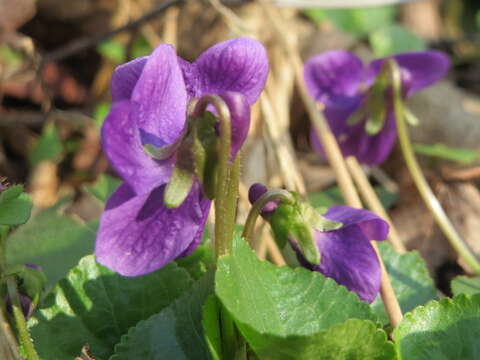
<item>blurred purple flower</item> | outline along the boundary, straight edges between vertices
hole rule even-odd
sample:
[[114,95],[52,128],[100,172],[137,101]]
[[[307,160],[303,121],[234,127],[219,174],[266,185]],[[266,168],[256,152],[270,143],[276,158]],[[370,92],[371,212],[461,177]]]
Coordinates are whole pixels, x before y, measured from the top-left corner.
[[[396,140],[396,126],[393,111],[390,91],[385,91],[384,103],[387,108],[385,112],[383,127],[376,135],[369,135],[365,130],[367,117],[353,125],[347,124],[347,120],[364,105],[368,97],[368,93],[381,71],[382,65],[386,58],[375,60],[365,67],[360,59],[351,53],[341,50],[334,50],[322,53],[311,58],[305,63],[304,75],[308,92],[317,101],[325,105],[325,114],[333,132],[336,136],[344,156],[355,155],[359,161],[368,165],[377,165],[384,161],[390,153]],[[405,98],[420,90],[431,85],[444,77],[448,70],[450,63],[448,57],[441,52],[433,51],[403,53],[393,56],[401,69],[403,94]],[[323,149],[317,136],[312,128],[311,133],[311,140],[313,148],[323,154]]]
[[[96,242],[95,254],[99,262],[125,276],[137,276],[156,270],[178,257],[187,255],[197,247],[200,241],[211,203],[202,193],[199,183],[195,180],[187,198],[178,208],[170,209],[163,205],[163,194],[177,160],[176,145],[185,133],[187,106],[190,99],[212,93],[221,96],[230,108],[232,117],[232,156],[240,148],[248,132],[249,124],[249,107],[254,104],[264,87],[268,71],[268,61],[264,47],[257,41],[247,38],[239,38],[217,44],[206,51],[194,62],[190,63],[178,57],[173,47],[165,44],[159,45],[150,56],[136,59],[117,68],[112,77],[112,107],[102,129],[103,148],[109,160],[124,182],[109,199],[101,219]],[[159,148],[172,148],[171,152],[160,160],[150,157],[144,149],[147,144]]]
[[[363,300],[371,303],[380,291],[381,281],[381,274],[380,265],[375,251],[369,241],[373,240],[382,241],[386,239],[389,229],[389,224],[375,214],[366,210],[353,208],[346,206],[331,206],[323,216],[329,220],[340,222],[344,225],[337,230],[327,231],[320,231],[313,228],[315,242],[320,253],[320,265],[313,265],[306,261],[295,239],[289,236],[289,241],[297,256],[301,265],[311,270],[319,272],[328,277],[332,278],[339,284],[343,285],[357,294]],[[250,188],[249,199],[253,203],[267,190],[262,184],[255,184]],[[268,221],[275,210],[275,205],[269,202],[267,212],[261,212]],[[274,227],[277,222],[270,224]]]

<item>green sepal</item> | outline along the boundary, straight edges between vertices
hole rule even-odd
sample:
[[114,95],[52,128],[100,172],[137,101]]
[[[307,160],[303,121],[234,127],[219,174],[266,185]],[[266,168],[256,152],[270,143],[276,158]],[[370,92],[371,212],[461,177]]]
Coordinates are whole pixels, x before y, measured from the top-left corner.
[[173,171],[171,178],[169,182],[166,186],[164,194],[164,203],[167,208],[176,208],[180,206],[184,201],[188,195],[193,184],[194,174],[190,171],[186,169],[176,166]]
[[151,157],[157,160],[164,160],[170,157],[175,151],[178,147],[178,143],[175,143],[170,145],[157,147],[157,146],[151,144],[147,144],[143,145],[143,150]]
[[356,125],[357,124],[365,118],[367,117],[367,114],[365,109],[362,105],[357,111],[353,112],[347,120],[347,125],[352,126]]
[[387,114],[386,92],[387,92],[389,85],[389,75],[386,67],[383,67],[379,75],[378,75],[367,96],[367,104],[369,117],[364,128],[368,134],[373,136],[379,133],[384,126]]
[[272,214],[267,217],[270,223],[276,240],[282,248],[290,236],[294,240],[299,247],[303,255],[308,262],[314,265],[320,264],[321,255],[319,252],[314,236],[314,231],[328,231],[335,230],[341,227],[342,223],[337,222],[326,219],[325,217],[309,204],[301,200],[298,194],[292,193],[296,200],[293,204],[281,203]]
[[204,117],[192,118],[191,121],[193,132],[193,154],[195,170],[197,176],[201,183],[204,194],[208,199],[213,200],[216,192],[216,182],[218,162],[218,153],[217,149],[218,145],[218,136],[215,131],[216,118],[211,112],[205,112]]

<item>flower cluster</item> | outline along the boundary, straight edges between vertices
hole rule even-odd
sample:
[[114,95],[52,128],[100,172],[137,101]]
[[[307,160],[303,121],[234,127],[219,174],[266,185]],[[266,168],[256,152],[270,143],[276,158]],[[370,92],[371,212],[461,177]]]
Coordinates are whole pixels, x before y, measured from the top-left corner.
[[[126,276],[135,276],[152,272],[178,257],[191,253],[199,244],[211,203],[203,194],[198,180],[194,181],[188,196],[178,208],[167,208],[163,203],[164,192],[176,163],[181,160],[176,151],[178,143],[182,141],[187,124],[187,111],[189,100],[208,94],[220,95],[229,106],[232,114],[232,154],[237,151],[247,134],[249,123],[249,112],[243,108],[254,104],[263,88],[268,74],[268,62],[264,47],[256,41],[248,38],[240,38],[217,44],[203,53],[195,62],[190,63],[178,57],[170,45],[160,44],[150,56],[139,58],[120,66],[115,70],[112,80],[112,108],[105,120],[102,130],[103,149],[111,163],[124,182],[108,201],[100,222],[95,249],[97,260],[102,264]],[[166,156],[155,158],[145,150],[149,147],[166,150]]]
[[[396,140],[396,128],[393,110],[391,88],[383,75],[382,66],[388,58],[377,59],[365,67],[359,58],[349,52],[341,50],[334,50],[325,52],[312,57],[305,63],[304,74],[307,89],[310,95],[325,107],[325,114],[331,128],[336,137],[344,156],[354,155],[359,161],[368,165],[376,165],[382,163],[389,155]],[[390,57],[396,61],[401,70],[402,84],[402,95],[406,98],[432,84],[444,77],[449,67],[449,59],[442,53],[435,51],[403,53]],[[323,153],[322,147],[318,138],[312,128],[311,135],[311,144],[318,152]],[[376,116],[381,124],[373,133],[367,129],[368,121]],[[372,111],[364,111],[366,106],[377,106],[375,115]],[[356,114],[359,121],[351,121]],[[387,83],[382,86],[382,81]]]

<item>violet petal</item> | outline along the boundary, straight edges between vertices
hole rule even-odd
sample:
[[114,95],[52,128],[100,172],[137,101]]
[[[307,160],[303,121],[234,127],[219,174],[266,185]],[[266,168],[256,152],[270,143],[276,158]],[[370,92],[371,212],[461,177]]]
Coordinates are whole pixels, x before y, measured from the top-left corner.
[[305,62],[304,75],[307,89],[310,95],[316,100],[328,106],[335,104],[349,103],[352,97],[356,95],[363,76],[364,68],[363,64],[359,58],[349,52],[341,50],[331,50],[312,57]]
[[161,44],[150,55],[136,84],[131,97],[133,108],[133,114],[140,129],[142,144],[150,144],[158,147],[172,144],[176,141],[184,128],[186,120],[187,94],[182,73],[174,48],[169,45]]
[[[168,209],[163,204],[163,195],[165,186],[158,187],[149,194],[131,197],[131,190],[125,189],[128,185],[124,184],[112,195],[101,218],[96,243],[95,253],[98,262],[125,276],[136,276],[146,274],[156,270],[178,257],[188,249],[194,250],[189,246],[193,243],[197,244],[203,233],[211,202],[202,196],[199,184],[195,182],[190,193],[182,205],[174,209]],[[119,204],[112,207],[112,203]]]
[[[438,81],[446,75],[450,66],[450,60],[446,55],[438,51],[421,51],[417,52],[411,52],[394,55],[393,57],[401,68],[403,85],[407,91],[407,95],[410,95],[427,87]],[[382,65],[386,58],[382,58],[374,61],[370,64],[368,73],[378,74]]]
[[250,107],[245,96],[237,92],[223,92],[218,95],[224,100],[230,111],[231,125],[231,158],[234,158],[244,143],[249,131],[250,121]]
[[120,176],[132,187],[137,194],[141,194],[148,193],[154,188],[165,183],[169,180],[173,168],[174,158],[160,161],[153,159],[146,154],[141,144],[138,130],[131,115],[132,110],[130,101],[121,101],[114,104],[104,122],[101,133],[103,149],[111,163]]
[[112,102],[115,102],[123,100],[130,100],[131,95],[134,88],[143,70],[144,66],[147,61],[148,57],[144,56],[133,60],[124,64],[117,66],[112,76],[111,84]]
[[254,104],[264,88],[269,69],[267,55],[265,49],[261,43],[250,38],[244,37],[219,43],[205,51],[193,64],[195,75],[191,75],[189,81],[197,81],[195,97],[199,97],[205,94],[218,94],[227,91],[232,91],[242,93],[246,98],[250,105]]

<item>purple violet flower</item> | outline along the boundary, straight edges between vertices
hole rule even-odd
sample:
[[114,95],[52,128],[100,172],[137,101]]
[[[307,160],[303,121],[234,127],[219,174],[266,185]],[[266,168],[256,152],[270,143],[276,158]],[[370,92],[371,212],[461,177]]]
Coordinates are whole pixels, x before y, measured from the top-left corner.
[[[173,47],[165,44],[159,45],[150,56],[139,58],[118,67],[112,76],[112,96],[113,104],[102,128],[102,141],[104,150],[111,163],[124,182],[109,199],[101,219],[97,236],[95,252],[98,262],[125,276],[137,276],[154,271],[178,257],[188,255],[197,247],[201,239],[211,203],[203,194],[199,182],[195,181],[185,201],[178,208],[168,209],[163,202],[163,194],[177,160],[176,147],[185,132],[188,101],[210,93],[221,96],[230,108],[232,117],[232,155],[236,154],[246,137],[249,125],[249,107],[254,104],[264,87],[268,72],[268,61],[264,47],[257,41],[247,38],[239,38],[217,44],[206,51],[194,62],[190,63],[178,57]],[[160,160],[151,157],[144,149],[145,144],[173,149],[168,155]]]
[[[339,284],[358,294],[361,299],[369,303],[373,302],[380,290],[381,282],[381,274],[380,265],[376,253],[371,244],[370,240],[382,241],[386,239],[389,229],[389,224],[375,214],[367,210],[353,208],[339,205],[330,207],[326,213],[321,215],[329,220],[340,222],[344,225],[337,230],[323,231],[312,229],[314,238],[320,254],[320,265],[312,265],[305,259],[295,239],[289,236],[289,242],[294,250],[301,265],[311,270],[319,272],[328,277],[332,278]],[[250,188],[249,195],[250,202],[254,203],[268,189],[260,184],[255,184]],[[275,208],[275,202],[270,202],[266,204],[267,212],[262,211],[262,215],[268,221],[273,219]],[[283,221],[270,221],[271,227],[288,222],[288,218]]]
[[[368,165],[377,165],[384,161],[390,153],[396,141],[396,128],[390,91],[385,92],[384,104],[388,107],[385,112],[383,128],[377,133],[372,136],[365,131],[367,117],[352,125],[347,124],[348,119],[366,103],[368,97],[368,93],[381,71],[382,65],[386,58],[375,60],[365,67],[360,59],[347,51],[339,50],[334,50],[322,53],[311,58],[305,63],[304,75],[308,92],[317,101],[325,106],[325,115],[336,137],[344,156],[355,155],[359,161]],[[405,98],[440,80],[447,73],[450,63],[448,57],[439,51],[425,51],[419,52],[402,53],[391,57],[398,63],[401,71],[403,94]],[[311,133],[311,142],[314,149],[323,155],[323,149],[317,136],[312,128]]]

